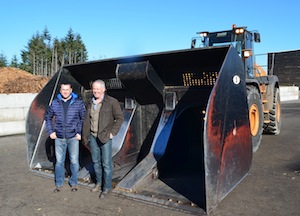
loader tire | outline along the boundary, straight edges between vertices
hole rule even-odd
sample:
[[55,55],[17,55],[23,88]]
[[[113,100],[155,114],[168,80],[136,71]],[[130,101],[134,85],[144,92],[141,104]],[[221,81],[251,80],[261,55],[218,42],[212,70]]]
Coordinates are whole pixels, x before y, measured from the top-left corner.
[[263,129],[263,113],[262,102],[261,97],[256,87],[251,86],[247,86],[247,96],[249,111],[249,115],[250,129],[252,137],[252,146],[253,152],[256,152],[261,142]]
[[274,92],[273,103],[272,108],[269,113],[270,123],[264,125],[264,133],[270,134],[277,135],[280,133],[281,127],[281,113],[280,96],[280,92],[278,88],[275,88]]

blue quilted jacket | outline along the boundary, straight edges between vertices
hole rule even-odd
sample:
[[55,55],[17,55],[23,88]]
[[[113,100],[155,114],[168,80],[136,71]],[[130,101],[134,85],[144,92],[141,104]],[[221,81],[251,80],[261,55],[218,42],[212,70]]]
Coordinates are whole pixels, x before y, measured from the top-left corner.
[[63,103],[61,94],[59,94],[55,100],[53,100],[47,111],[45,115],[46,129],[49,136],[52,132],[56,132],[56,136],[59,138],[64,138],[68,139],[74,137],[77,133],[81,135],[84,118],[86,111],[85,106],[82,100],[78,99],[78,95],[72,92],[72,97],[66,115],[65,115],[62,103]]

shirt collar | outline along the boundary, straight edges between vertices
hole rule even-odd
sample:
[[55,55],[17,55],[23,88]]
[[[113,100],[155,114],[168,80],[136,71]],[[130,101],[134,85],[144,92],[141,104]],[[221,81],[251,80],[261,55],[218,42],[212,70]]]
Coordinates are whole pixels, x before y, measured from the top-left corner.
[[[98,103],[97,105],[96,100],[93,96],[92,98],[92,101],[94,110],[96,110]],[[99,104],[101,104],[103,101],[105,96],[103,96],[103,97]]]

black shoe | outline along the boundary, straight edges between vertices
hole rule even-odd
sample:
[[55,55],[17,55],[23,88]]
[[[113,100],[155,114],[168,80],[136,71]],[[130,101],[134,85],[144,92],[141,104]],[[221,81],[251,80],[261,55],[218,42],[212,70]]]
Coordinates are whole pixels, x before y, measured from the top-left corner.
[[75,192],[79,189],[75,186],[72,186],[72,187],[71,191],[74,192]]
[[99,196],[99,198],[104,198],[108,196],[110,194],[111,190],[105,190],[101,192]]
[[54,189],[54,193],[60,192],[61,187],[57,187]]

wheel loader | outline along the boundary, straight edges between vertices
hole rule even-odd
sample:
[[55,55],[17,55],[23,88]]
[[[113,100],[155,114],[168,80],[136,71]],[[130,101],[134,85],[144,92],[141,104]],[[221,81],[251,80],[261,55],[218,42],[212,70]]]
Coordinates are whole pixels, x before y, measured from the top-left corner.
[[273,75],[272,67],[268,74],[266,73],[264,69],[255,62],[254,47],[254,42],[260,43],[260,34],[256,31],[248,31],[246,27],[238,27],[234,24],[231,30],[214,32],[198,32],[199,37],[192,38],[191,48],[195,48],[200,40],[201,42],[200,46],[205,47],[209,47],[218,46],[230,43],[236,48],[243,61],[246,78],[247,95],[249,110],[250,125],[252,138],[253,149],[254,153],[258,148],[261,142],[262,137],[262,133],[265,133],[277,135],[280,133],[281,124],[280,113],[281,113],[280,106],[280,102],[279,81],[277,76]]
[[[192,48],[108,59],[64,66],[54,75],[32,102],[26,120],[26,134],[28,166],[32,173],[52,178],[55,160],[54,151],[54,141],[50,139],[45,129],[44,115],[48,107],[59,92],[60,83],[70,82],[75,93],[86,103],[92,98],[91,82],[101,78],[105,83],[108,94],[118,99],[124,116],[124,121],[118,133],[112,140],[113,158],[113,194],[194,214],[209,214],[221,201],[247,174],[252,163],[253,146],[259,146],[262,131],[278,134],[280,130],[280,107],[278,79],[274,76],[263,76],[262,71],[254,68],[252,41],[259,41],[259,34],[250,32],[243,27],[244,33],[238,33],[236,28],[221,32],[209,33],[201,39],[206,46],[196,48],[196,39],[192,40]],[[94,187],[95,177],[89,149],[80,143],[80,160],[79,181],[81,186],[89,188]],[[66,180],[71,172],[66,163]]]

